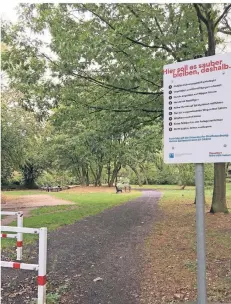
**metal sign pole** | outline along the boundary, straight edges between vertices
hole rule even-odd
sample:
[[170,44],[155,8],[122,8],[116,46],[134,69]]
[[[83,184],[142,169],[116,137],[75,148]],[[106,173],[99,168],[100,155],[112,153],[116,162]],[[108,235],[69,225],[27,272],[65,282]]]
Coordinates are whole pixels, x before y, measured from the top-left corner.
[[197,277],[198,295],[198,299],[197,304],[207,304],[206,285],[206,264],[205,241],[205,218],[204,211],[205,213],[204,198],[204,164],[200,163],[195,165],[195,169],[196,191],[196,220],[197,242]]

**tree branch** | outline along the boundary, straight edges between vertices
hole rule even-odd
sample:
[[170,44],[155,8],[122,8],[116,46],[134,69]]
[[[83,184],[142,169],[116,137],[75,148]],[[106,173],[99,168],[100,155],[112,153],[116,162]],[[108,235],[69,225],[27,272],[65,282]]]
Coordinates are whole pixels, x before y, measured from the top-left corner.
[[128,92],[135,94],[148,95],[159,95],[159,92],[156,92],[140,91],[135,90],[139,88],[139,86],[130,88],[125,88],[118,86],[113,85],[111,84],[107,84],[101,81],[95,79],[89,76],[77,75],[79,74],[73,73],[78,77],[82,77],[87,80],[91,81],[100,85],[103,87],[108,88],[114,88],[116,90]]
[[[82,78],[89,81],[97,84],[102,87],[110,89],[111,88],[116,89],[114,90],[124,91],[136,94],[147,95],[157,95],[160,93],[158,92],[138,91],[135,90],[139,88],[139,86],[136,87],[126,88],[121,87],[106,83],[93,78],[94,77],[88,76],[86,76],[78,74],[70,70],[68,70],[69,73],[79,78]],[[44,56],[45,58],[58,67],[61,67],[44,53],[40,53],[40,55]]]
[[[204,36],[203,29],[202,25],[201,20],[197,14],[197,16],[198,22],[200,34],[200,38],[201,42],[204,42]],[[207,48],[203,47],[204,49],[204,53],[206,53],[206,49]]]
[[152,33],[151,29],[144,23],[142,19],[140,19],[139,15],[129,6],[131,5],[126,5],[127,9],[139,20],[148,31],[150,33]]
[[231,4],[229,4],[224,10],[222,14],[218,18],[215,22],[214,25],[214,27],[215,29],[218,24],[225,16],[229,11],[231,8]]
[[231,30],[229,31],[230,30],[218,29],[218,32],[228,35],[231,35]]
[[[88,107],[90,109],[94,109],[100,111],[106,111],[122,113],[132,112],[134,109],[135,108],[131,109],[126,109],[120,108],[122,109],[116,108],[109,108],[101,106],[96,106],[90,105],[92,106],[85,106]],[[137,110],[148,113],[163,113],[163,110],[154,110],[141,108]]]
[[199,7],[199,4],[194,3],[193,5],[196,11],[198,18],[203,21],[203,22],[206,26],[207,28],[208,26],[208,22],[207,20],[202,13]]
[[141,77],[141,79],[151,84],[160,88],[162,88],[162,86],[155,83],[154,82],[143,77]]
[[[167,45],[162,43],[164,49],[170,53],[171,53],[175,60],[176,58],[177,62],[179,58],[178,59],[173,50],[174,49],[169,48]],[[165,36],[163,30],[162,30],[160,25],[156,17],[154,17],[156,24],[160,32],[163,37]]]
[[[127,36],[120,32],[117,33],[119,34],[126,39],[134,43],[142,46],[146,48],[157,49],[163,49],[167,51],[172,53],[172,50],[166,46],[162,45],[162,46],[149,45],[139,41]],[[95,12],[91,10],[84,5],[83,6],[83,7],[97,17],[106,24],[112,29],[115,31],[116,31],[116,28],[113,26],[106,20],[101,16]]]

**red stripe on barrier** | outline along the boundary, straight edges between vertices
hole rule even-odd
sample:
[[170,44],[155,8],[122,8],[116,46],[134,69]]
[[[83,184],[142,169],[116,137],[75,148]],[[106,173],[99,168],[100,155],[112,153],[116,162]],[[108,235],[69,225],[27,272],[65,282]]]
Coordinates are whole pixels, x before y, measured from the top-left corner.
[[2,238],[6,238],[7,236],[7,234],[2,234]]
[[20,269],[20,263],[13,263],[13,268],[18,269]]
[[18,247],[22,247],[23,242],[22,241],[18,241],[16,242],[17,246]]
[[37,284],[40,285],[45,285],[46,283],[46,276],[38,276],[37,279]]

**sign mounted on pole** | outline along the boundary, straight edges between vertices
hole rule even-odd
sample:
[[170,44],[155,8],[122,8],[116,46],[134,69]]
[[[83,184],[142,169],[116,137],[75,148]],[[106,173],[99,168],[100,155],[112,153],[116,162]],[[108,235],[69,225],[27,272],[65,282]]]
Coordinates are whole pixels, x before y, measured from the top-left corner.
[[218,55],[191,60],[164,66],[164,157],[165,163],[204,163],[227,162],[231,162],[231,52],[226,54]]

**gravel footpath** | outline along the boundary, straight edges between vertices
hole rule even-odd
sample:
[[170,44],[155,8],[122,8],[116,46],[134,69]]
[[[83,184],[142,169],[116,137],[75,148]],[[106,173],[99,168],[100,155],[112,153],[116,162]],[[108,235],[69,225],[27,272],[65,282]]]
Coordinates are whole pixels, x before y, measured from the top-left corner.
[[[140,288],[143,258],[142,260],[145,237],[149,234],[158,215],[157,203],[161,195],[159,192],[147,190],[143,192],[141,197],[119,206],[106,210],[98,215],[86,218],[75,223],[52,232],[48,236],[48,275],[49,289],[56,290],[56,293],[63,293],[62,297],[54,303],[83,304],[134,304],[141,303]],[[2,268],[2,304],[16,304],[31,303],[31,299],[37,297],[36,280],[36,273],[32,271],[17,270],[6,268]],[[37,250],[35,246],[31,246],[24,254],[25,262],[36,263],[37,256]],[[6,261],[6,256],[2,258]],[[95,278],[100,278],[95,282]],[[56,288],[60,288],[58,292]]]

